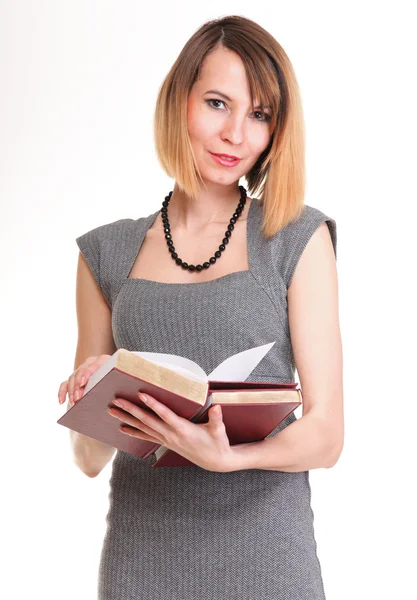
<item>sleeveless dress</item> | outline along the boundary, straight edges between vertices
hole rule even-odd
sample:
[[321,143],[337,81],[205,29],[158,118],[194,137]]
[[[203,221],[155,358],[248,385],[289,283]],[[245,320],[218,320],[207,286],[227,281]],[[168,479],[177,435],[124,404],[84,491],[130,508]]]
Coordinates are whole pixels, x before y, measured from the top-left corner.
[[[225,473],[208,471],[197,466],[154,468],[155,455],[140,459],[118,450],[112,462],[106,532],[102,549],[98,577],[98,599],[106,600],[324,600],[325,596],[314,533],[309,473],[248,469]],[[261,232],[262,204],[253,197],[247,216],[248,271],[237,271],[207,282],[167,283],[128,277],[147,231],[155,221],[159,211],[137,219],[123,219],[100,226],[78,237],[76,241],[112,311],[112,327],[116,346],[131,350],[177,354],[195,361],[208,373],[229,356],[252,347],[277,341],[246,380],[294,382],[295,367],[288,323],[287,290],[302,252],[313,233],[321,223],[327,222],[336,256],[336,222],[315,208],[304,204],[303,215],[266,241]],[[277,434],[297,418],[291,413],[268,437]]]

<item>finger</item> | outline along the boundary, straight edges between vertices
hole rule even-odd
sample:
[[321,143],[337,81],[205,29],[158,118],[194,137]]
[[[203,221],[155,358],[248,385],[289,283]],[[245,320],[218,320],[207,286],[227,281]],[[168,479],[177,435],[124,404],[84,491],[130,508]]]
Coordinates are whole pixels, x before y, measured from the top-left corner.
[[84,362],[79,368],[76,373],[76,388],[82,387],[86,385],[89,379],[108,359],[112,355],[101,355],[98,357],[91,357]]
[[117,398],[113,401],[116,406],[118,406],[129,413],[151,429],[164,437],[169,436],[173,429],[169,424],[163,421],[159,416],[151,411],[146,410],[127,400],[121,398]]
[[[75,378],[76,386],[85,385],[89,378],[99,367],[101,363],[99,357],[93,356],[86,359],[83,364],[79,366],[75,373]],[[84,378],[84,383],[80,383],[82,378]]]
[[87,358],[81,366],[90,365],[92,364],[100,358],[99,356],[91,356]]
[[[147,394],[142,393],[138,393],[139,398],[143,400],[150,409],[159,416],[162,421],[168,424],[174,429],[180,427],[183,423],[183,419],[165,405],[158,401],[154,397]],[[149,414],[146,410],[145,414]]]
[[67,379],[66,381],[62,382],[59,387],[58,396],[59,403],[62,404],[64,401],[65,403],[65,399],[67,392],[67,383],[68,385]]
[[72,391],[72,400],[74,404],[83,396],[83,392],[80,388],[85,386],[91,376],[101,365],[106,359],[99,357],[95,356],[91,356],[86,359],[73,373],[74,381]]
[[221,407],[220,405],[216,405],[212,407],[210,411],[210,416],[214,418],[215,421],[222,421],[222,412]]
[[156,443],[161,444],[160,440],[150,435],[131,427],[124,425],[120,427],[120,431],[125,434],[130,436],[152,442]]
[[68,394],[69,402],[71,406],[73,405],[74,401],[73,397],[74,391],[75,374],[74,373],[69,377],[68,382]]
[[216,423],[219,428],[222,432],[226,432],[226,427],[224,422],[223,419],[223,413],[222,408],[220,405],[216,405],[218,406],[215,406],[215,417]]
[[118,419],[123,423],[138,431],[142,432],[148,435],[155,435],[155,429],[145,423],[128,412],[119,408],[110,408],[108,410],[109,414]]

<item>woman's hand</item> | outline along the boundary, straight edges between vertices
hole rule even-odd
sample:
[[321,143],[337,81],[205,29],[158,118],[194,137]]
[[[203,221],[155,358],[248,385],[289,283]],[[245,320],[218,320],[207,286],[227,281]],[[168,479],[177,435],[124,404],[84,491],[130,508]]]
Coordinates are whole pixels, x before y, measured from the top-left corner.
[[58,399],[60,404],[64,403],[67,392],[68,394],[69,403],[71,407],[82,397],[83,393],[82,389],[87,383],[92,374],[105,362],[112,356],[108,354],[101,354],[103,355],[89,357],[74,371],[68,379],[60,384],[58,395]]
[[180,416],[148,394],[138,393],[139,398],[145,402],[152,412],[141,408],[129,401],[121,398],[116,398],[112,403],[120,408],[109,408],[107,412],[124,423],[119,427],[122,432],[133,437],[161,444],[181,455],[196,465],[210,471],[225,472],[232,470],[232,462],[233,454],[222,418],[221,407],[218,405],[209,409],[209,422],[200,424],[193,423]]

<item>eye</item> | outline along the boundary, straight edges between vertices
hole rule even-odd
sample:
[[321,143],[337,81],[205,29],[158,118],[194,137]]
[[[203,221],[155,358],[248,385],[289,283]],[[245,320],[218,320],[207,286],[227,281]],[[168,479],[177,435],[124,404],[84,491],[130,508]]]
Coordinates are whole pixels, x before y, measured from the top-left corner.
[[255,111],[254,115],[255,114],[259,114],[264,118],[258,119],[255,120],[264,121],[270,121],[271,117],[269,114],[260,112],[261,111]]
[[204,101],[209,104],[210,107],[215,108],[215,109],[219,107],[217,107],[210,104],[208,103],[215,102],[219,102],[223,104],[224,104],[224,102],[218,99],[208,99]]

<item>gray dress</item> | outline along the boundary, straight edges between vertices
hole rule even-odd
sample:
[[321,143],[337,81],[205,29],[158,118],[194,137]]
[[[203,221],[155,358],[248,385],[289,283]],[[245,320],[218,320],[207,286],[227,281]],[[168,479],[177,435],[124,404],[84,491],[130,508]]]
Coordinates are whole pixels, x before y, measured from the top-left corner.
[[[98,578],[98,599],[106,600],[323,600],[325,596],[314,534],[309,473],[250,469],[225,473],[208,471],[196,466],[153,469],[154,453],[144,461],[118,450],[112,463],[106,533],[102,549]],[[185,284],[160,282],[128,277],[145,236],[160,211],[138,219],[123,219],[100,226],[78,237],[76,241],[112,310],[112,326],[116,346],[132,350],[178,354],[195,361],[208,373],[230,355],[255,346],[277,341],[247,380],[293,382],[295,368],[290,338],[287,309],[287,290],[302,252],[313,233],[321,223],[327,222],[336,256],[336,222],[315,208],[305,205],[303,215],[269,240],[264,240],[261,231],[262,205],[254,198],[248,211],[247,234],[250,270],[231,273],[211,281]],[[269,435],[275,435],[295,420],[293,413]]]

